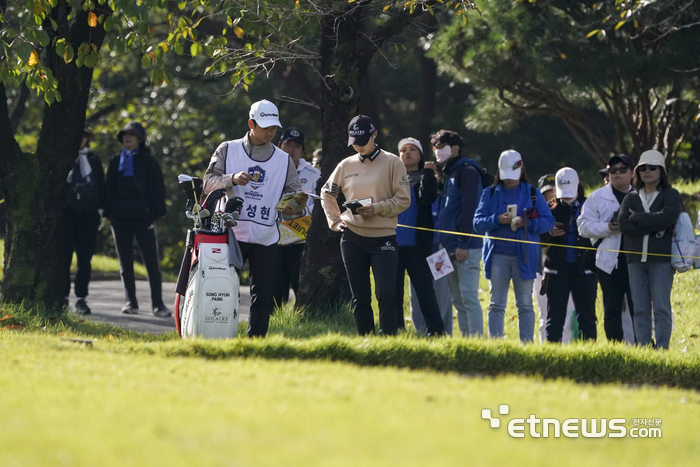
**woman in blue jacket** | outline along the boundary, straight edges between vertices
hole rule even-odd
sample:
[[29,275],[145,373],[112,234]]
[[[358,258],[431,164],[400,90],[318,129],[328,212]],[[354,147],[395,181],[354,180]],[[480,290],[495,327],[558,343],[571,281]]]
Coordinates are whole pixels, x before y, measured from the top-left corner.
[[[502,337],[504,332],[504,318],[510,281],[513,281],[519,325],[520,341],[529,342],[533,340],[535,317],[532,300],[532,289],[537,270],[539,250],[539,235],[554,228],[554,218],[541,193],[528,182],[523,167],[522,156],[515,150],[506,150],[499,157],[499,170],[493,186],[483,191],[479,206],[474,217],[474,229],[477,233],[486,234],[483,250],[485,276],[490,282],[490,302],[488,316],[488,328],[490,337]],[[517,205],[516,215],[512,217],[508,210],[508,205]],[[534,243],[524,243],[510,240],[529,241]]]

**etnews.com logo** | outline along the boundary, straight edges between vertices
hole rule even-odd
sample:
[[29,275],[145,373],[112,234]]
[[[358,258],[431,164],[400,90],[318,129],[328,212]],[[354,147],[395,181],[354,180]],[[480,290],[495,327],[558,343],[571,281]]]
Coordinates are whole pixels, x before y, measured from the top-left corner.
[[[607,419],[585,419],[572,418],[561,421],[557,419],[538,418],[532,413],[527,419],[519,418],[510,419],[507,424],[507,431],[510,436],[516,438],[524,438],[528,433],[531,438],[565,437],[570,438],[584,437],[589,438],[622,438],[626,437],[637,438],[661,438],[661,419],[631,419],[628,424],[626,419],[619,418]],[[501,426],[501,419],[492,415],[491,409],[482,409],[482,419],[489,421],[490,427],[496,429]],[[501,404],[498,410],[499,415],[508,415],[510,411],[509,405]],[[627,427],[634,424],[633,428]],[[643,427],[637,425],[648,425]]]

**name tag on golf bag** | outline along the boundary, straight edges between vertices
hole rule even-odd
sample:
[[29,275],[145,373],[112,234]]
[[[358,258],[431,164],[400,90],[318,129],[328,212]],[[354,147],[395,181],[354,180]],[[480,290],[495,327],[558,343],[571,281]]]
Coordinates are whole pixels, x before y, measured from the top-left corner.
[[198,260],[192,265],[181,315],[181,334],[183,338],[191,338],[197,336],[205,338],[233,338],[237,336],[239,320],[239,280],[235,268],[229,265],[229,246],[225,243],[202,243],[198,245],[199,251]]

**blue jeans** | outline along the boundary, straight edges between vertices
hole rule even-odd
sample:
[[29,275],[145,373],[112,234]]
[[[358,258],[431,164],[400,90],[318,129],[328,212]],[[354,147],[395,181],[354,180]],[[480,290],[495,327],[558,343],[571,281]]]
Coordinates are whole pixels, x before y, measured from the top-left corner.
[[464,261],[453,261],[454,271],[446,276],[448,280],[452,302],[457,311],[458,324],[463,337],[483,335],[483,313],[478,295],[480,274],[480,265],[482,250],[478,249],[468,249],[468,258]]
[[[453,310],[448,281],[448,276],[444,276],[437,280],[433,280],[433,286],[444,327],[445,334],[452,336],[453,328]],[[410,286],[411,312],[412,319],[415,329],[420,333],[425,333],[427,328],[416,293],[415,293],[413,285],[409,279]]]
[[656,340],[656,346],[668,350],[672,328],[671,294],[673,283],[673,279],[675,271],[669,261],[662,262],[628,262],[629,281],[634,309],[633,323],[638,344],[644,346],[652,343],[652,315]]
[[520,276],[519,261],[518,256],[512,256],[493,254],[491,266],[490,293],[490,302],[488,316],[488,327],[490,337],[501,338],[504,333],[504,317],[508,298],[509,284],[512,279],[518,313],[519,334],[521,342],[529,342],[533,341],[535,317],[532,300],[532,294],[534,279],[522,280]]

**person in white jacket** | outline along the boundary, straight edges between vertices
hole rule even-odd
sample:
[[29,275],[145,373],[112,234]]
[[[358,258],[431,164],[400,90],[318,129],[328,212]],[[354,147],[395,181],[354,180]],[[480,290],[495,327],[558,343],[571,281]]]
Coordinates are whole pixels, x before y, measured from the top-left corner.
[[[632,323],[633,312],[626,257],[617,251],[624,250],[623,239],[617,221],[617,216],[623,199],[632,188],[630,184],[633,176],[634,162],[628,155],[620,154],[610,158],[607,168],[609,173],[610,182],[590,195],[585,202],[577,222],[580,235],[591,240],[591,244],[596,247],[595,261],[599,282],[603,295],[604,317],[604,327],[608,341],[626,341],[634,344],[634,333]],[[625,296],[627,300],[627,310],[623,311]]]

